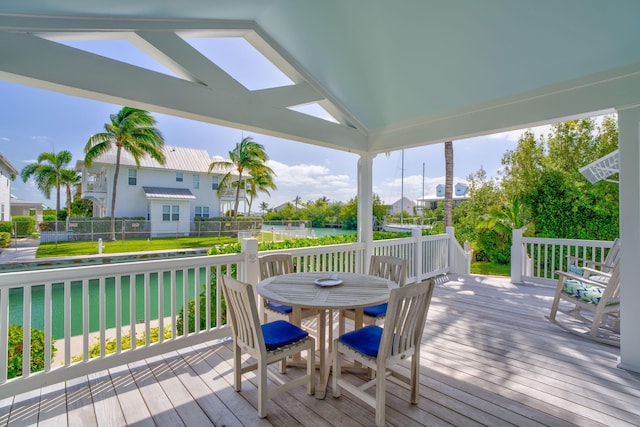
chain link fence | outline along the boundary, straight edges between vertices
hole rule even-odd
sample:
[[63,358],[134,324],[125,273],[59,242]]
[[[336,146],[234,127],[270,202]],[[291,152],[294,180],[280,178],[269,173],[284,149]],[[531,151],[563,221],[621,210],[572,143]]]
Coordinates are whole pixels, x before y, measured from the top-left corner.
[[[240,237],[259,236],[262,226],[262,220],[242,220],[176,221],[172,222],[162,221],[115,219],[115,236],[117,240],[158,238],[159,237]],[[100,239],[107,240],[111,238],[111,223],[110,219],[95,218],[86,220],[46,221],[39,224],[41,242],[82,241],[96,241]]]

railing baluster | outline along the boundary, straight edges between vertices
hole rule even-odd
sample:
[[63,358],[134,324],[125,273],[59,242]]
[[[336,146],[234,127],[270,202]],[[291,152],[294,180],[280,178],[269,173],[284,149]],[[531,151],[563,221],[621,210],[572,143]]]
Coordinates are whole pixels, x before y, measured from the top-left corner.
[[8,334],[9,304],[8,304],[10,289],[8,288],[0,288],[0,385],[6,383],[8,372]]
[[24,379],[30,375],[31,353],[30,351],[31,345],[31,300],[32,286],[26,286],[23,290],[23,351],[22,355],[23,359],[22,376]]

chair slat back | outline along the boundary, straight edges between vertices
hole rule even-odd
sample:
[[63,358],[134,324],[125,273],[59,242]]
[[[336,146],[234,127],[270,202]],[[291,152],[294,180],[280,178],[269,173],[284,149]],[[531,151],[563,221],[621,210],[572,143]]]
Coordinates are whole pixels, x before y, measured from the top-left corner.
[[259,257],[259,264],[261,281],[267,278],[280,275],[293,273],[293,255],[286,253],[278,253],[276,254],[270,254]]
[[385,278],[398,284],[399,287],[403,287],[406,281],[408,265],[408,261],[399,257],[374,255],[371,258],[369,270],[369,275]]
[[606,304],[617,302],[619,303],[620,299],[620,263],[618,258],[615,263],[609,279],[604,290],[600,301]]
[[415,348],[421,344],[421,340],[434,287],[434,280],[394,289],[391,292],[388,304],[383,334],[381,340],[378,357],[385,359],[409,352],[413,352]]
[[229,315],[234,336],[239,346],[253,354],[259,353],[266,350],[262,329],[260,325],[254,292],[252,286],[225,275],[222,278],[223,291],[227,305]]
[[603,267],[602,271],[608,272],[613,270],[613,266],[617,264],[620,254],[620,239],[616,238],[613,242],[613,244],[606,257],[605,256],[604,264],[610,267]]

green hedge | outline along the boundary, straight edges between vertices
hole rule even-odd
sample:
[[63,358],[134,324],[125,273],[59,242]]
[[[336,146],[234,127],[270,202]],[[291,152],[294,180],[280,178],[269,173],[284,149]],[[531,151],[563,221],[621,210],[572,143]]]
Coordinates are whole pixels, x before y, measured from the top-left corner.
[[6,248],[10,246],[11,240],[11,233],[7,232],[0,232],[0,248]]
[[30,236],[34,233],[36,226],[36,222],[35,218],[28,216],[14,216],[12,219],[13,224],[15,224],[15,228],[16,236],[21,237],[26,236]]
[[[19,325],[9,325],[8,334],[8,379],[22,375],[23,353],[23,328]],[[30,362],[30,366],[31,372],[35,372],[43,370],[45,365],[44,354],[44,332],[37,329],[31,329]],[[56,349],[52,343],[51,353],[52,361],[54,357]]]
[[1,222],[0,223],[0,232],[12,233],[13,229],[13,225],[11,221],[3,221]]

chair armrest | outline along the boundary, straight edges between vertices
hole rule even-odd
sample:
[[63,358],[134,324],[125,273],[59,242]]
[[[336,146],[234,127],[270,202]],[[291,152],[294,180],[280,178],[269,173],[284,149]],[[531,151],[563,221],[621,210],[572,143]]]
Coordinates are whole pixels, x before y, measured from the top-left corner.
[[603,272],[603,271],[592,268],[586,267],[587,266],[583,267],[582,267],[584,271],[594,274],[600,275],[608,277],[611,277],[611,273],[607,272]]
[[[591,280],[587,278],[563,271],[557,270],[555,273],[568,279],[575,280],[588,285],[602,288],[606,288],[606,283]],[[560,280],[557,285],[560,286]]]

